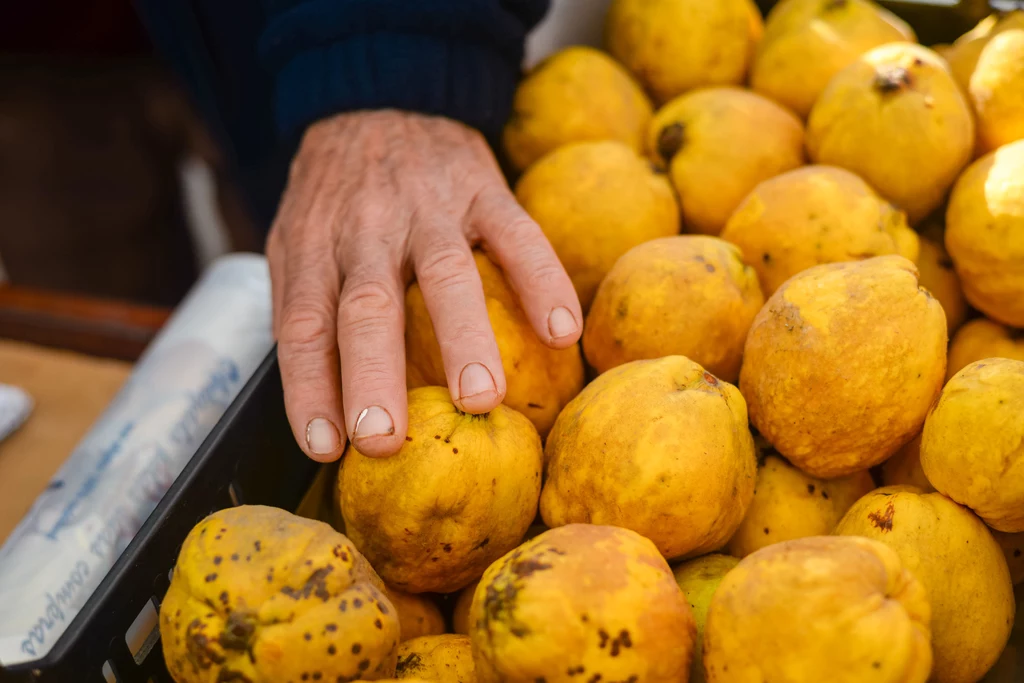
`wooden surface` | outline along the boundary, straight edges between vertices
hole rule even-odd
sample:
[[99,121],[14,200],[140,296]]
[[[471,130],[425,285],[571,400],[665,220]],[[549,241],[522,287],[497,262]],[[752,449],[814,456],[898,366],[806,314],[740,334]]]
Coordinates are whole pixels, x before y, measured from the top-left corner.
[[104,410],[130,373],[132,365],[127,362],[96,358],[66,351],[0,339],[0,382],[19,386],[34,397],[35,409],[21,429],[0,443],[0,542],[8,536],[76,444]]

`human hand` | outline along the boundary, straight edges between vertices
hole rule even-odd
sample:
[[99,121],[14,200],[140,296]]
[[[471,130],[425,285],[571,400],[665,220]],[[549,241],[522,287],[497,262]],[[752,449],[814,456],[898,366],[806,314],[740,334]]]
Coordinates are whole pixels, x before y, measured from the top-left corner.
[[440,345],[450,392],[457,407],[468,413],[485,413],[501,403],[507,386],[471,249],[480,242],[504,271],[539,339],[556,349],[571,346],[581,336],[583,317],[573,285],[537,224],[518,205],[481,135],[450,119],[386,110],[342,114],[310,126],[293,162],[286,191],[267,242],[273,297],[274,323],[287,415],[298,443],[312,459],[329,462],[341,456],[346,436],[366,455],[381,456],[397,453],[407,434],[407,404],[404,340],[404,292],[413,275],[419,281]]

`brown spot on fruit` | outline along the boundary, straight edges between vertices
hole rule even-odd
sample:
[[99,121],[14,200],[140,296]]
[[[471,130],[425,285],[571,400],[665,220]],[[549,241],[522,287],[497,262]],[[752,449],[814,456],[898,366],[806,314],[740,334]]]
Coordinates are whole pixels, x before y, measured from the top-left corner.
[[386,615],[390,612],[389,611],[385,605],[381,602],[377,602],[377,607],[381,614]]
[[375,620],[374,624],[377,629],[382,630],[383,628],[383,624],[382,622],[379,618]]
[[326,587],[326,578],[333,570],[333,566],[325,566],[314,571],[307,579],[301,588],[297,589],[286,586],[281,589],[281,593],[296,600],[300,599],[308,599],[310,595],[314,595],[324,601],[327,601],[330,597]]
[[807,486],[807,490],[809,494],[814,494],[816,489],[814,484],[808,484]]
[[823,12],[829,12],[838,10],[844,8],[847,4],[849,0],[826,0],[826,1],[822,8]]
[[708,273],[712,273],[716,272],[716,267],[712,264],[709,263],[705,265],[705,268]]
[[365,671],[369,668],[370,662],[368,659],[364,659],[359,662],[358,667],[359,671]]
[[448,543],[447,543],[443,545],[443,548],[444,552],[449,553],[452,551],[452,544]]
[[355,642],[352,646],[351,650],[352,654],[359,654],[361,651],[361,644]]
[[354,598],[352,604],[353,604],[353,608],[358,609],[362,608],[363,603],[361,599],[359,598]]
[[328,655],[332,655],[332,656],[336,654],[336,648],[332,643],[327,649],[327,651]]
[[214,565],[220,565],[222,561],[222,557],[218,555],[213,557],[213,561]]
[[683,146],[685,139],[685,126],[680,122],[675,122],[662,129],[658,136],[656,146],[659,156],[667,163],[674,157]]
[[452,449],[453,454],[458,454],[458,448],[454,447]]
[[211,573],[205,576],[205,581],[208,583],[215,581],[217,578],[217,573]]
[[537,559],[530,558],[512,563],[511,570],[518,578],[524,578],[529,576],[538,571],[550,569],[553,565],[544,563]]
[[771,257],[770,253],[765,252],[764,254],[763,252],[762,259],[763,263],[767,264],[771,262]]
[[893,527],[894,505],[890,500],[886,505],[884,511],[880,513],[876,512],[872,512],[868,514],[868,518],[875,527],[884,532],[891,531]]
[[877,68],[873,86],[883,95],[891,95],[899,92],[912,85],[912,78],[910,73],[906,68],[893,65],[883,65]]
[[307,641],[311,641],[312,637],[312,635],[308,632],[304,634],[303,638]]
[[483,548],[487,546],[490,541],[489,536],[478,543],[473,547],[473,550],[478,550]]
[[765,527],[763,530],[764,534],[767,535],[771,532],[770,531],[768,527]]
[[408,436],[406,436],[405,439],[407,442],[411,442],[413,441],[412,437]]

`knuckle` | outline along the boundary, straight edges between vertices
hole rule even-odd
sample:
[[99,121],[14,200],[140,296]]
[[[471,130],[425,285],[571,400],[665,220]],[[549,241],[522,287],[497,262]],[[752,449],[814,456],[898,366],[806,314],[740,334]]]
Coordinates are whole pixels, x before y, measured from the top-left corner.
[[321,352],[333,345],[335,332],[330,309],[324,304],[308,301],[298,301],[286,306],[281,314],[280,344],[287,349],[289,353],[304,354],[311,352]]
[[344,375],[346,384],[354,388],[353,396],[360,392],[372,394],[391,389],[397,383],[395,369],[387,360],[375,355],[365,357],[358,360],[351,369],[345,368]]
[[437,330],[438,342],[443,355],[450,349],[470,351],[475,350],[479,351],[492,349],[495,344],[492,331],[488,323],[483,326],[468,321],[463,323],[450,325],[447,329]]
[[472,256],[468,249],[460,245],[450,244],[434,249],[424,256],[417,269],[417,276],[422,286],[437,289],[447,289],[470,285],[475,268]]
[[528,248],[530,244],[535,243],[539,240],[546,239],[537,223],[524,214],[507,222],[499,222],[493,229],[493,237],[501,243],[509,245],[518,250]]
[[525,287],[531,291],[548,291],[559,285],[566,276],[562,267],[558,262],[553,262],[547,259],[539,259],[535,260],[527,259],[528,266],[525,273]]
[[339,326],[345,329],[346,334],[357,336],[379,331],[388,326],[402,310],[393,288],[378,280],[368,279],[344,288],[339,306]]

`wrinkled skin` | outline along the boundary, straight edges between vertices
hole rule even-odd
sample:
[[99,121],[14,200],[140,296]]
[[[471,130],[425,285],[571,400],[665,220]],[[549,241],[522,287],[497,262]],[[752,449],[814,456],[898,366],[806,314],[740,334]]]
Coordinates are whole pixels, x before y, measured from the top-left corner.
[[425,387],[409,391],[409,430],[405,446],[390,458],[368,458],[350,446],[344,458],[338,480],[343,515],[348,535],[388,584],[408,592],[453,592],[479,577],[490,563],[517,545],[536,515],[543,455],[537,432],[524,416],[502,405],[485,415],[470,415],[457,410],[442,387]]
[[245,504],[211,514],[194,527],[183,543],[169,588],[160,607],[160,635],[166,665],[178,683],[214,683],[218,681],[249,681],[253,683],[276,683],[283,681],[387,678],[394,674],[400,629],[397,613],[385,592],[384,584],[348,539],[323,522],[305,519],[275,508]]
[[712,599],[705,628],[704,661],[708,683],[750,683],[768,681],[859,683],[873,681],[899,683],[925,683],[932,666],[932,650],[929,640],[930,610],[925,590],[896,554],[879,542],[858,538],[818,537],[787,541],[761,549],[746,558],[726,575]]
[[921,446],[921,466],[928,479],[938,491],[975,512],[992,528],[1009,533],[1024,532],[1024,391],[1024,361],[990,358],[970,364],[955,375],[947,382],[938,401],[925,420]]
[[512,113],[503,133],[503,144],[510,160],[517,170],[523,170],[546,154],[565,144],[587,141],[616,140],[639,152],[643,150],[643,134],[652,114],[652,106],[642,89],[625,68],[599,50],[583,46],[573,46],[564,49],[542,61],[521,81],[514,96]]
[[656,113],[648,129],[647,148],[654,162],[667,169],[680,198],[685,232],[718,235],[733,212],[747,194],[762,181],[804,165],[804,132],[802,124],[792,113],[769,99],[744,89],[733,87],[716,87],[695,90],[670,101]]
[[429,596],[407,593],[388,586],[387,593],[398,614],[401,630],[400,642],[423,636],[439,635],[445,633],[446,629],[445,621],[438,606]]
[[851,508],[837,526],[835,534],[845,536],[861,536],[881,541],[897,553],[905,566],[924,586],[931,606],[934,658],[933,679],[937,683],[964,683],[978,681],[995,662],[1007,641],[1014,620],[1015,604],[1010,577],[1002,551],[985,526],[974,514],[938,493],[924,494],[911,487],[885,487],[868,494]]
[[790,277],[813,266],[827,263],[858,260],[882,255],[897,254],[915,262],[919,254],[919,236],[907,225],[905,215],[875,193],[863,180],[846,170],[831,166],[808,166],[782,174],[757,185],[732,214],[721,234],[721,238],[740,246],[744,260],[756,270],[765,294],[769,296]]
[[956,40],[943,54],[946,59],[955,78],[965,93],[969,91],[971,77],[983,50],[994,37],[1007,30],[1024,28],[1024,11],[1018,9],[1003,13],[994,13],[981,20],[979,24]]
[[602,282],[584,326],[583,346],[587,362],[600,373],[630,361],[682,355],[701,365],[718,378],[734,383],[738,378],[744,342],[751,323],[765,301],[754,270],[744,264],[737,248],[718,238],[699,236],[677,236],[654,240],[634,248],[620,258]]
[[1017,140],[1024,139],[1024,27],[1002,32],[994,37],[982,51],[969,82],[969,94],[977,116],[978,136],[978,149],[983,153]]
[[866,0],[784,0],[773,7],[766,20],[765,33],[752,64],[750,82],[754,90],[786,106],[800,116],[806,118],[816,100],[833,76],[870,49],[889,42],[916,41],[914,31],[902,20],[873,2]]
[[965,323],[953,337],[949,350],[947,373],[947,380],[971,363],[988,358],[1005,358],[1024,361],[1024,337],[1017,332],[985,318],[978,318]]
[[665,175],[654,171],[647,160],[625,145],[615,142],[595,142],[567,145],[544,157],[521,176],[516,186],[516,197],[528,214],[540,225],[573,282],[584,311],[588,308],[601,281],[619,258],[631,248],[653,239],[678,234],[680,226],[679,210],[672,187]]
[[1024,139],[1005,146],[983,157],[970,166],[957,181],[950,198],[946,214],[945,245],[953,261],[968,301],[992,319],[1011,326],[1024,327]]
[[853,503],[876,486],[867,470],[836,479],[824,480],[809,476],[776,455],[768,455],[759,469],[754,497],[741,524],[727,546],[729,553],[741,558],[774,543],[805,537],[828,535]]
[[884,486],[912,486],[927,494],[936,491],[925,475],[920,462],[920,448],[922,435],[920,433],[881,465],[881,479]]
[[655,360],[635,361],[617,367],[597,377],[561,414],[545,446],[546,476],[539,511],[548,527],[577,523],[606,524],[629,528],[652,540],[666,558],[695,556],[720,548],[736,530],[752,498],[756,473],[756,455],[743,398],[733,386],[714,377],[693,361],[678,355]]
[[444,683],[475,683],[476,679],[473,657],[471,650],[470,637],[463,635],[446,634],[421,637],[404,642],[399,646],[396,670],[396,677],[400,679],[417,678]]
[[929,291],[941,304],[946,317],[948,334],[952,335],[963,323],[967,313],[967,303],[951,260],[942,243],[921,237],[919,241],[920,246],[919,255],[915,260],[918,268],[920,285]]
[[740,85],[744,79],[756,32],[748,0],[717,0],[711,3],[694,0],[612,0],[606,16],[605,43],[609,52],[635,75],[657,103],[663,103],[680,94],[698,87],[721,85]]
[[746,343],[739,384],[756,428],[788,461],[816,478],[842,477],[880,464],[920,432],[927,411],[941,389],[945,370],[947,335],[945,317],[939,302],[918,286],[916,267],[900,256],[882,256],[860,261],[816,266],[793,277],[771,296],[754,321]]
[[1012,582],[1016,585],[1024,583],[1024,533],[1008,533],[992,530],[992,535],[1002,549],[1009,568]]
[[711,599],[725,575],[739,563],[739,558],[721,554],[709,554],[680,564],[673,571],[676,580],[693,612],[696,622],[697,636],[689,679],[690,683],[701,683],[705,681],[703,662],[703,635]]
[[697,631],[692,613],[668,566],[651,541],[623,528],[587,524],[565,526],[542,533],[494,563],[485,573],[475,593],[471,609],[471,636],[478,680],[482,683],[571,683],[590,679],[644,683],[686,683]]
[[[507,385],[503,404],[529,417],[543,437],[547,433],[562,407],[582,389],[584,376],[582,358],[579,345],[557,350],[548,346],[537,337],[502,271],[481,252],[474,252],[474,258],[482,283],[488,317],[496,340]],[[443,357],[421,289],[415,282],[406,292],[406,345],[408,386],[412,388],[424,386],[445,386],[446,378]]]
[[807,150],[813,163],[840,166],[856,173],[899,209],[905,211],[911,224],[917,224],[936,208],[973,154],[975,139],[974,121],[968,102],[950,73],[946,62],[931,50],[916,44],[903,42],[888,44],[872,49],[835,75],[813,106],[807,125]]

